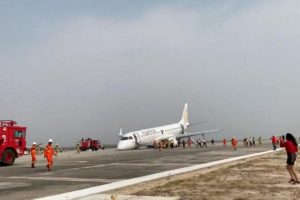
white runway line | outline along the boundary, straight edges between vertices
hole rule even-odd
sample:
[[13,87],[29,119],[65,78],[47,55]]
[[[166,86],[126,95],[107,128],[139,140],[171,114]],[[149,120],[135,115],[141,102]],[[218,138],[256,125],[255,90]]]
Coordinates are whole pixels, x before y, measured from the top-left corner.
[[149,181],[166,177],[179,174],[185,173],[201,169],[215,166],[228,163],[235,161],[267,154],[271,153],[282,150],[280,149],[275,150],[277,151],[271,150],[252,154],[220,160],[207,163],[200,164],[182,168],[177,169],[163,172],[130,179],[111,183],[94,187],[84,189],[71,192],[69,192],[57,195],[50,196],[42,198],[38,198],[37,200],[64,200],[77,199],[91,195],[108,191],[128,186],[136,184],[143,182]]
[[114,163],[110,165],[114,166],[190,166],[190,164],[178,163]]
[[92,183],[90,182],[103,183],[109,183],[118,181],[122,181],[124,179],[101,179],[83,178],[79,178],[61,177],[35,177],[17,176],[11,176],[13,177],[8,177],[6,178],[13,179],[20,179],[37,180],[55,181],[60,181],[77,182],[87,182]]
[[[173,197],[151,196],[145,196],[127,195],[114,195],[114,198],[118,200],[177,200],[180,198],[178,197]],[[82,199],[79,200],[111,200],[112,198],[112,196],[108,194],[96,194],[98,195],[94,195],[86,197],[85,197]]]
[[100,168],[111,166],[122,166],[120,165],[127,166],[190,166],[190,164],[178,163],[107,163],[109,164],[104,164],[94,165],[81,167],[71,168],[58,170],[56,170],[60,172],[64,171],[79,170],[85,169]]
[[0,182],[0,189],[8,189],[22,187],[26,187],[30,185],[31,184],[26,183],[22,183],[8,182]]

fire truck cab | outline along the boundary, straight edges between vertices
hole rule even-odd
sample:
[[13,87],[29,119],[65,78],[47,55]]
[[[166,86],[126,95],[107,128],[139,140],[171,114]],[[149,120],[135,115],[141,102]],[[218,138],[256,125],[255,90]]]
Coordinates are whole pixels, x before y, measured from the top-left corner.
[[79,143],[81,152],[82,151],[88,151],[86,150],[98,151],[100,149],[104,149],[101,144],[99,140],[94,140],[90,138],[84,139],[86,140],[82,139]]
[[26,148],[26,127],[20,126],[18,126],[16,121],[10,120],[0,120],[0,162],[1,162],[8,165],[13,165],[15,158],[19,158],[18,157],[23,155]]

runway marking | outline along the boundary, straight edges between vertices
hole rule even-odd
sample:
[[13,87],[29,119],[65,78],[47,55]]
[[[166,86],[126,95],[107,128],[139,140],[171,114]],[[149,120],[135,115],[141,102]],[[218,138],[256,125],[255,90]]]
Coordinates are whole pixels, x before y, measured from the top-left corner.
[[113,163],[110,165],[117,166],[121,165],[124,166],[128,165],[131,166],[189,166],[192,164],[176,163]]
[[192,164],[176,163],[109,163],[107,164],[103,164],[87,166],[74,168],[64,169],[58,171],[62,171],[77,170],[85,169],[98,168],[100,168],[110,166],[121,166],[119,165],[126,166],[189,166]]
[[190,164],[176,163],[112,163],[108,164],[102,164],[98,165],[88,166],[77,168],[74,169],[85,169],[94,168],[110,166],[121,166],[119,165],[126,166],[190,166]]
[[76,182],[87,182],[104,183],[110,183],[118,181],[122,181],[124,179],[97,179],[79,178],[61,177],[35,177],[17,176],[11,176],[13,177],[8,177],[6,178],[13,179],[21,179],[34,180],[38,180],[55,181],[59,181]]
[[233,157],[221,160],[191,166],[177,169],[158,173],[130,179],[125,180],[106,184],[89,188],[79,190],[56,195],[44,197],[45,198],[39,198],[36,200],[64,200],[77,199],[95,194],[104,192],[136,184],[157,179],[160,179],[165,177],[169,177],[174,175],[181,174],[201,169],[220,165],[244,159],[258,156],[271,153],[282,150],[281,148],[276,150],[272,150],[236,157]]
[[57,171],[63,171],[78,170],[85,169],[94,168],[98,168],[105,167],[110,165],[112,164],[98,164],[100,165],[96,165],[81,167],[71,168],[59,170]]
[[53,175],[53,172],[42,172],[44,173],[40,173],[38,174],[42,176],[47,175]]
[[[69,163],[65,162],[67,163],[54,163],[54,166],[73,166],[79,164],[77,163],[88,165],[88,163],[84,162],[77,162]],[[36,164],[36,166],[45,166],[46,168],[47,163],[38,163],[40,164]]]
[[24,187],[29,186],[31,185],[27,183],[23,183],[7,182],[0,182],[0,189],[7,189],[19,187]]
[[90,161],[88,161],[74,161],[77,163],[86,163]]

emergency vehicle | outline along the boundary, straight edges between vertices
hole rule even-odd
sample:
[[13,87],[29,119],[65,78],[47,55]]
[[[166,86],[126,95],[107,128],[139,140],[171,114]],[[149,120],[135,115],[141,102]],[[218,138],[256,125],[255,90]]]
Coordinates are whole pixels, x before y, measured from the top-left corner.
[[26,127],[17,125],[17,122],[12,120],[0,120],[0,162],[5,164],[8,165],[13,165],[15,158],[17,158],[23,155],[26,150]]
[[89,150],[96,151],[100,149],[104,149],[101,144],[99,140],[94,140],[90,138],[84,139],[86,140],[82,139],[79,143],[80,147],[80,150],[83,151]]

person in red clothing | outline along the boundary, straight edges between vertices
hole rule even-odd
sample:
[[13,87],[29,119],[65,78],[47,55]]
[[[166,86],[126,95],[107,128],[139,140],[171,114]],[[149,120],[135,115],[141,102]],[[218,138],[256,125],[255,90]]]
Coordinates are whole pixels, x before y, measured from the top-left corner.
[[227,145],[227,141],[225,137],[223,140],[223,146],[226,146]]
[[191,138],[188,138],[187,142],[188,146],[186,147],[191,148],[192,148],[191,144],[192,146],[192,142]]
[[286,141],[284,142],[284,146],[286,150],[287,154],[287,164],[286,168],[288,171],[291,177],[289,183],[298,184],[300,183],[298,180],[297,174],[295,173],[294,168],[294,164],[296,160],[298,149],[298,143],[297,143],[295,138],[291,133],[287,133],[286,136]]
[[274,134],[271,139],[272,140],[273,150],[276,150],[277,146],[277,138]]
[[279,139],[279,143],[281,148],[284,147],[284,136],[280,136]]
[[49,139],[48,144],[45,148],[44,151],[44,158],[48,159],[47,160],[47,165],[48,171],[51,171],[51,168],[53,164],[53,155],[57,156],[56,155],[56,153],[52,147],[53,140],[51,139]]

